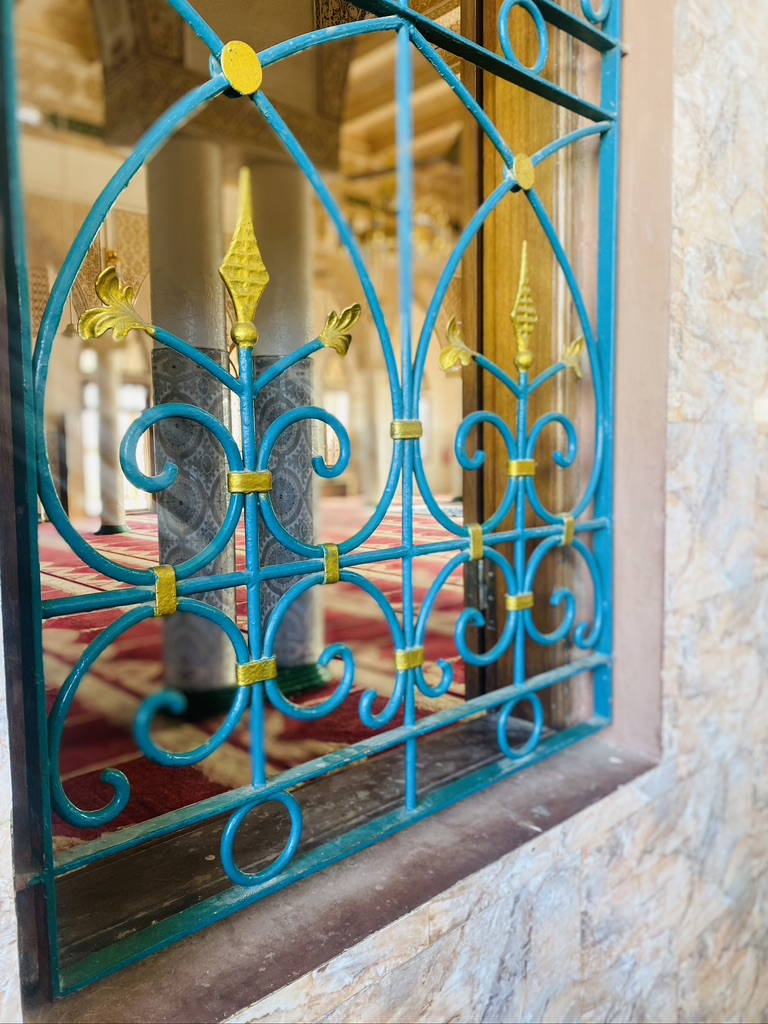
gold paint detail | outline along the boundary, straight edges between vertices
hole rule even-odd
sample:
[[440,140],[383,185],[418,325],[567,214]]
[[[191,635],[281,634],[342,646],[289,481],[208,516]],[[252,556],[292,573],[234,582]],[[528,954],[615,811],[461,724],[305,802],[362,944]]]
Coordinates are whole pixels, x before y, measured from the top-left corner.
[[417,440],[423,437],[423,424],[417,420],[392,421],[390,432],[393,440]]
[[334,349],[343,358],[348,352],[352,339],[352,329],[361,317],[362,311],[360,304],[355,304],[343,310],[341,314],[332,311],[328,314],[325,326],[318,339],[325,347]]
[[463,367],[469,366],[472,360],[476,358],[476,353],[467,346],[464,340],[462,327],[454,315],[449,322],[446,332],[446,343],[439,356],[439,364],[441,369],[446,372]]
[[469,550],[471,561],[478,561],[482,559],[484,550],[482,525],[478,524],[472,524],[467,527],[470,544]]
[[507,594],[506,601],[506,607],[509,612],[514,612],[530,610],[534,607],[534,595],[531,593],[526,593],[513,596]]
[[239,203],[238,220],[230,247],[219,270],[233,303],[237,321],[231,331],[232,340],[244,348],[253,348],[258,340],[258,333],[253,323],[257,308],[270,279],[262,258],[253,227],[251,173],[249,167],[241,167],[239,181]]
[[524,153],[520,153],[515,157],[513,168],[516,181],[522,190],[526,191],[530,191],[533,187],[535,183],[535,168],[530,157]]
[[271,472],[264,471],[262,472],[232,472],[228,474],[228,491],[233,494],[260,494],[272,492],[273,478]]
[[334,544],[323,544],[324,552],[325,574],[325,584],[332,585],[340,582],[340,558],[339,547]]
[[530,350],[530,343],[535,327],[538,322],[538,315],[534,304],[531,286],[528,259],[528,243],[524,240],[522,248],[521,270],[517,295],[511,318],[514,326],[518,353],[515,360],[518,369],[522,372],[530,370],[533,363],[533,356]]
[[173,566],[164,565],[151,568],[156,578],[155,617],[170,617],[178,611],[178,601],[176,572]]
[[509,462],[508,467],[508,474],[511,479],[527,477],[535,477],[536,473],[536,464],[535,460],[514,460]]
[[220,57],[221,67],[224,75],[234,90],[242,95],[250,96],[256,93],[261,87],[263,78],[263,71],[262,66],[256,53],[251,46],[244,42],[237,40],[229,41],[224,47]]
[[276,658],[269,658],[237,666],[237,687],[245,688],[276,679],[278,674]]
[[562,360],[565,366],[573,370],[577,380],[581,380],[583,375],[581,363],[581,357],[586,347],[586,341],[583,336],[566,347]]
[[567,547],[573,544],[575,537],[575,521],[572,515],[566,515],[562,517],[563,523],[563,536],[559,546],[563,547]]
[[395,660],[397,672],[401,672],[422,667],[425,662],[425,652],[423,648],[415,648],[396,652]]
[[145,322],[134,307],[135,294],[134,289],[128,286],[122,287],[115,265],[108,265],[100,273],[95,285],[96,294],[104,306],[87,310],[81,316],[78,323],[78,332],[81,338],[86,341],[96,339],[111,329],[115,342],[124,342],[131,330],[142,330],[152,337],[155,337],[155,328]]

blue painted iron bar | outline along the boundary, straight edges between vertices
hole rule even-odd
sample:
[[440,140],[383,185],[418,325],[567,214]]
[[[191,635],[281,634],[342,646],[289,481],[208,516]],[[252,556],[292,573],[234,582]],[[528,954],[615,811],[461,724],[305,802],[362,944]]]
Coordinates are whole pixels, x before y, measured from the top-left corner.
[[592,24],[567,11],[553,0],[533,0],[547,22],[556,28],[563,31],[601,53],[607,53],[612,50],[623,50],[622,45],[618,39],[607,33],[598,29]]
[[[600,156],[597,323],[598,348],[603,364],[607,432],[605,465],[595,493],[595,511],[601,515],[612,515],[614,500],[614,447],[616,347],[615,342],[618,241],[619,134],[618,129],[603,140]],[[610,652],[613,648],[614,633],[613,614],[613,577],[614,539],[611,531],[595,538],[595,553],[605,584],[604,628],[599,638],[597,650]],[[611,109],[618,110],[621,96],[621,55],[617,52],[606,57],[603,62],[601,87],[603,100]],[[595,673],[594,690],[595,711],[611,719],[613,705],[612,672],[607,667]],[[614,1],[609,11],[608,24],[611,31],[621,34],[622,4]]]
[[411,37],[414,44],[435,69],[474,117],[481,129],[497,150],[508,168],[512,169],[514,162],[514,155],[496,127],[481,106],[438,52],[419,33],[414,32]]
[[151,572],[131,570],[101,555],[84,540],[70,522],[64,511],[53,480],[47,455],[44,409],[49,364],[61,316],[76,279],[93,241],[117,199],[144,165],[176,131],[180,129],[199,109],[226,90],[228,83],[222,74],[182,97],[144,134],[135,148],[98,197],[77,235],[53,286],[43,317],[33,359],[37,421],[36,441],[38,465],[38,488],[40,499],[55,527],[74,553],[84,562],[107,576],[132,585],[154,585],[155,579]]
[[[104,593],[42,601],[42,618],[48,619],[134,605],[153,600],[156,591],[142,588],[127,588]],[[249,581],[247,571],[206,577],[196,577],[178,583],[178,595],[186,596],[247,585]],[[314,559],[304,563],[282,563],[262,568],[263,580],[296,577],[324,571],[323,559]],[[349,568],[402,559],[405,552],[401,547],[341,556],[340,567]],[[436,542],[428,545],[415,545],[412,552],[414,558],[442,554],[459,553],[467,548],[468,541],[465,536],[461,541]],[[526,528],[524,535],[525,541],[540,540],[559,535],[563,531],[560,525]],[[521,540],[517,530],[483,535],[484,545],[493,547]],[[612,522],[606,517],[601,517],[576,524],[576,535],[608,529]]]
[[[474,699],[459,708],[446,709],[419,721],[411,728],[400,727],[369,738],[354,745],[286,771],[267,783],[267,790],[278,792],[294,788],[327,774],[366,760],[372,756],[401,745],[411,736],[426,736],[499,707],[511,698],[542,691],[564,683],[585,672],[593,672],[610,665],[611,659],[603,655],[592,655],[535,677],[520,687],[512,684]],[[248,786],[222,794],[134,826],[130,826],[58,855],[56,861],[56,875],[65,875],[111,855],[199,824],[212,817],[231,813],[254,796],[254,788]]]
[[[252,661],[259,661],[263,655],[261,582],[262,570],[259,548],[260,515],[257,494],[247,494],[245,501],[245,543],[247,590],[246,606],[249,654]],[[254,403],[254,357],[252,349],[239,346],[239,370],[244,399],[240,404],[242,450],[245,472],[252,473],[256,471],[258,460],[258,442]],[[264,785],[266,781],[265,733],[264,712],[264,689],[260,686],[252,686],[250,696],[250,719],[249,726],[252,784],[255,789]]]
[[279,876],[258,887],[247,889],[236,886],[106,949],[61,971],[59,995],[69,995],[198,932],[212,923],[224,919],[267,896],[280,891],[299,880],[308,877],[405,829],[412,825],[532,766],[603,730],[608,723],[605,719],[593,718],[588,722],[543,740],[533,754],[518,760],[501,759],[424,798],[412,814],[400,809],[358,828],[306,855],[295,859]]
[[259,53],[260,62],[265,69],[297,54],[321,45],[366,34],[390,31],[396,31],[401,23],[399,16],[380,17],[374,21],[361,21],[316,30],[275,45]]
[[[535,75],[524,68],[518,67],[494,53],[412,10],[403,8],[388,0],[365,0],[357,6],[371,13],[384,16],[397,13],[400,17],[410,22],[417,31],[432,44],[491,73],[496,76],[592,121],[612,120],[615,115],[587,101],[555,86],[550,82]],[[604,36],[606,50],[617,47],[615,41]],[[592,29],[599,36],[603,36],[598,30]],[[585,23],[584,30],[589,31]]]
[[[3,217],[0,229],[5,264],[3,297],[9,329],[7,351],[10,373],[4,398],[11,403],[11,432],[2,442],[13,446],[14,464],[12,478],[3,482],[20,508],[15,517],[19,585],[16,594],[23,633],[23,660],[14,666],[12,687],[14,694],[9,712],[13,728],[23,729],[26,757],[40,759],[26,775],[29,794],[32,824],[30,861],[16,866],[17,870],[42,866],[45,878],[37,941],[50,952],[50,975],[57,978],[59,970],[56,887],[53,876],[54,854],[51,793],[46,780],[50,762],[48,745],[45,676],[42,631],[36,615],[41,599],[41,586],[37,516],[38,503],[32,329],[18,113],[19,80],[13,2],[0,3],[0,98],[3,139],[0,148]],[[39,814],[39,837],[33,835]]]
[[224,45],[222,41],[190,3],[186,0],[166,0],[173,7],[212,53],[215,57],[219,57]]
[[[396,128],[398,205],[397,216],[399,316],[401,345],[401,377],[406,419],[418,419],[418,405],[413,392],[413,269],[414,175],[414,117],[412,103],[414,72],[413,51],[409,28],[403,22],[397,36],[396,74],[397,106]],[[406,651],[415,647],[414,624],[413,545],[414,440],[394,442],[404,448],[402,486],[402,516],[401,527],[404,552],[402,560],[402,616]],[[413,736],[405,742],[405,808],[412,813],[417,806],[417,739]],[[407,669],[405,675],[404,724],[409,729],[416,725],[415,670]],[[408,0],[401,0],[402,9],[408,8]]]
[[599,134],[604,134],[616,126],[614,121],[603,121],[574,131],[554,141],[535,153],[531,158],[534,166],[538,166],[563,149],[583,139]]
[[229,389],[239,396],[243,395],[240,381],[204,353],[165,330],[159,327],[155,327],[155,337],[156,341],[177,352],[197,365],[217,379]]
[[[379,335],[390,381],[398,380],[397,364],[383,311],[356,238],[330,190],[295,136],[263,92],[259,91],[253,98],[254,103],[274,133],[311,184],[326,213],[335,225],[344,246],[349,254],[359,278]],[[403,407],[395,405],[392,418],[400,420],[403,416]]]

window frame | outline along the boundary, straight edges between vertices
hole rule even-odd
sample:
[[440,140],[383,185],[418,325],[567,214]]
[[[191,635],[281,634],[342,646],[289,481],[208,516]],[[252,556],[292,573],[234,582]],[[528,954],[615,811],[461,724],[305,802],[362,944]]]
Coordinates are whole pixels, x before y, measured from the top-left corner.
[[[3,613],[6,618],[12,613],[8,606],[10,602],[5,601],[3,605]],[[4,573],[3,582],[3,586],[6,594],[8,590],[7,583],[7,575],[8,574]],[[13,629],[6,625],[6,636],[11,635],[12,637]],[[19,300],[19,306],[23,306],[23,300]],[[6,565],[6,558],[3,559],[3,564]],[[6,652],[10,649],[6,645]],[[23,287],[18,285],[19,289],[19,296],[20,294],[20,287]],[[14,761],[17,761],[17,759],[14,755]],[[643,361],[643,365],[645,365],[645,358]],[[27,656],[29,656],[29,651],[27,651]],[[20,646],[24,647],[23,642]],[[13,731],[17,733],[18,729]],[[18,633],[18,629],[16,626],[16,630]],[[7,661],[7,653],[6,655],[6,663]],[[23,831],[23,829],[19,829],[19,831]],[[7,273],[6,275],[6,282],[7,280]],[[18,635],[20,636],[24,631]],[[13,337],[10,334],[9,337]],[[17,424],[16,426],[16,432],[17,430]],[[654,468],[658,468],[655,465]],[[13,304],[11,302],[11,307]],[[663,460],[661,460],[663,464]],[[7,90],[6,93],[7,96]]]

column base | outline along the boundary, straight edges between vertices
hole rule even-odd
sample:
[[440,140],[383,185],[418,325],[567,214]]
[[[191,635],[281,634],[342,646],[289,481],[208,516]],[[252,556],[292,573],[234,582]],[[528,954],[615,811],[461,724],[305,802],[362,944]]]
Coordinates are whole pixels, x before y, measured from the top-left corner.
[[95,531],[94,535],[97,536],[123,535],[131,532],[130,528],[126,525],[114,525],[102,524],[99,529]]
[[[230,686],[204,691],[181,691],[187,701],[187,708],[181,717],[184,721],[195,722],[227,713],[233,704],[238,691],[238,687]],[[321,668],[315,664],[279,669],[276,681],[284,696],[291,697],[323,688],[332,681],[332,675],[328,669]]]

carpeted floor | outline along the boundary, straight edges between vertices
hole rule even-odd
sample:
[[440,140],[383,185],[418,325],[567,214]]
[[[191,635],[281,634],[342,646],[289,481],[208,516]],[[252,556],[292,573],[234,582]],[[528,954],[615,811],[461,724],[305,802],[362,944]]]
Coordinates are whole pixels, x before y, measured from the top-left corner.
[[[142,700],[162,687],[162,623],[153,619],[132,629],[106,651],[82,683],[66,724],[60,769],[66,792],[83,809],[99,809],[112,794],[99,780],[104,768],[117,767],[127,775],[132,789],[130,804],[108,831],[140,822],[250,782],[247,717],[228,743],[201,766],[183,769],[162,768],[146,760],[138,751],[132,736],[133,719]],[[342,708],[313,724],[292,721],[270,708],[267,718],[268,771],[275,773],[371,736],[358,717],[359,694],[374,689],[384,700],[391,694],[395,676],[393,641],[374,602],[349,585],[322,588],[326,643],[345,642],[357,661],[355,689]],[[463,669],[453,638],[456,621],[464,606],[462,574],[458,571],[441,591],[427,633],[425,675],[433,683],[441,676],[435,661],[440,657],[454,663],[455,682],[449,695],[434,701],[418,696],[419,714],[428,714],[463,700]],[[119,609],[46,621],[43,632],[48,705],[91,640],[122,613]],[[118,589],[120,585],[97,574],[77,560],[49,523],[40,525],[40,551],[44,599]],[[90,536],[95,524],[85,524],[83,532],[96,549],[126,565],[145,568],[158,563],[155,518],[149,514],[130,516],[131,535],[112,537]],[[354,534],[367,520],[368,511],[358,499],[328,499],[322,503],[322,540],[337,543]],[[219,725],[221,718],[190,724],[165,718],[156,733],[158,741],[169,750],[190,750],[205,741]],[[396,614],[402,611],[400,563],[382,562],[364,570],[391,601]],[[417,560],[415,575],[416,599],[419,604],[448,557],[437,555]],[[366,548],[381,549],[399,544],[400,513],[393,507]],[[57,820],[57,847],[62,849],[97,837],[97,833],[84,831]],[[447,539],[428,514],[416,516],[417,536],[422,543]],[[322,703],[334,687],[295,698],[301,704]],[[243,589],[239,591],[239,622],[243,626]]]

